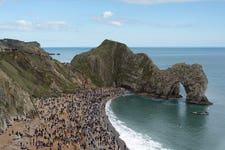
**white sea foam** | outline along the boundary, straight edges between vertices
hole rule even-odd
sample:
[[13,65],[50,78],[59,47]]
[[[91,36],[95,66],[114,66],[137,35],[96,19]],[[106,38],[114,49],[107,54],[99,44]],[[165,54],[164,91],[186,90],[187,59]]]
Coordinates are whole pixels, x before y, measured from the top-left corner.
[[112,124],[119,133],[120,134],[120,138],[126,143],[127,147],[131,150],[167,150],[167,149],[163,147],[161,143],[155,141],[150,137],[148,135],[144,135],[133,130],[126,126],[125,123],[119,120],[112,110],[110,106],[112,100],[111,100],[109,101],[108,101],[105,108],[106,112],[106,114]]

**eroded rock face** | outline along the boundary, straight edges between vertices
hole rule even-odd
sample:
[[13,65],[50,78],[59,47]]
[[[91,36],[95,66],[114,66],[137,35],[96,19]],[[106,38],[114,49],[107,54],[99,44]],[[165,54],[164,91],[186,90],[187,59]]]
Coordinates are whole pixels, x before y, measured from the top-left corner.
[[201,66],[197,64],[192,65],[184,64],[177,64],[172,67],[165,70],[160,70],[152,61],[147,55],[143,54],[135,54],[124,44],[115,41],[105,40],[100,46],[90,51],[77,56],[72,60],[71,64],[73,67],[78,69],[89,77],[92,81],[92,82],[98,86],[119,86],[124,87],[138,93],[148,93],[150,96],[158,98],[173,98],[179,97],[179,88],[181,83],[185,88],[187,95],[186,99],[187,103],[200,104],[211,104],[205,95],[205,92],[207,88],[208,81],[206,76]]
[[21,51],[29,54],[38,55],[49,57],[47,52],[46,52],[41,48],[39,43],[37,42],[25,42],[17,40],[11,39],[2,39],[4,40],[0,40],[0,52],[14,52]]
[[9,78],[5,73],[0,70],[0,129],[1,127],[5,128],[7,125],[7,123],[11,122],[13,119],[13,117],[20,116],[20,115],[35,114],[35,112],[36,112],[29,94],[25,91],[18,85]]
[[82,87],[84,80],[83,75],[72,68],[70,64],[63,64],[53,59],[41,48],[39,43],[35,42],[26,42],[15,40],[9,39],[0,40],[0,128],[6,126],[6,122],[10,121],[14,116],[18,116],[26,114],[30,112],[34,112],[35,110],[31,100],[34,97],[52,96],[56,96],[62,93],[73,93]]
[[181,64],[177,64],[166,70],[162,70],[157,76],[153,77],[154,78],[153,81],[155,82],[151,82],[152,80],[151,80],[146,89],[146,92],[152,92],[148,90],[152,88],[156,90],[156,96],[164,98],[179,97],[179,92],[180,94],[179,88],[181,83],[184,87],[187,95],[186,97],[186,101],[187,103],[198,104],[211,104],[208,100],[205,94],[207,88],[208,82],[207,78],[203,70],[201,65],[197,64],[190,65],[183,63],[179,63]]

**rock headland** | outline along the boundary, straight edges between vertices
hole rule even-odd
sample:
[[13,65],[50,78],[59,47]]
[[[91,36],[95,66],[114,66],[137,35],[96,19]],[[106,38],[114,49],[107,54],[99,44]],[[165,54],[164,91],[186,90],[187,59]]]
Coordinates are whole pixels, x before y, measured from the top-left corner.
[[79,70],[89,77],[94,84],[98,86],[103,86],[109,87],[113,86],[118,87],[123,87],[127,89],[131,90],[137,93],[146,93],[152,97],[157,98],[176,98],[180,96],[180,85],[181,83],[184,87],[187,95],[186,100],[187,103],[198,104],[206,105],[211,104],[205,95],[205,92],[207,88],[208,82],[207,78],[205,74],[201,65],[197,64],[190,65],[184,63],[176,64],[170,68],[164,70],[160,70],[146,54],[134,54],[125,44],[109,40],[104,40],[101,45],[95,48],[88,52],[75,56],[71,63],[71,65]]
[[[41,47],[38,42],[26,42],[9,39],[0,40],[0,134],[3,134],[5,128],[12,127],[14,119],[19,120],[31,120],[39,114],[39,108],[33,103],[36,103],[35,98],[58,97],[63,94],[74,94],[81,90],[99,87],[106,88],[117,87],[121,87],[139,94],[146,94],[150,97],[167,99],[180,97],[180,85],[184,86],[187,95],[186,102],[191,104],[208,105],[212,104],[205,95],[207,88],[208,80],[202,66],[198,64],[191,65],[183,63],[176,64],[165,70],[160,70],[147,55],[142,53],[138,54],[134,54],[125,44],[114,41],[108,40],[103,41],[101,45],[87,52],[81,54],[74,57],[71,63],[61,63],[53,58],[46,52]],[[115,146],[125,147],[125,144],[119,139],[117,134],[114,129],[111,129],[112,133],[105,138],[112,136],[118,142]],[[94,101],[101,104],[102,110],[106,102],[105,97],[103,101]],[[104,115],[105,111],[101,111],[101,115]],[[86,103],[89,104],[89,98]],[[81,106],[85,108],[86,106]]]

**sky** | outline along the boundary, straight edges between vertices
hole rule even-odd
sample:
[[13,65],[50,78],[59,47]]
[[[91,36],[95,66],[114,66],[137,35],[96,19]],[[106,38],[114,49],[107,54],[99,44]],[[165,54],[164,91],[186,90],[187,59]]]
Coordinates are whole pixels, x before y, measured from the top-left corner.
[[26,41],[38,41],[44,47],[90,47],[99,45],[105,39],[109,39],[125,43],[129,46],[144,47],[202,47],[209,47],[214,46],[221,47],[225,47],[225,0],[0,0],[0,39],[7,38],[16,39]]

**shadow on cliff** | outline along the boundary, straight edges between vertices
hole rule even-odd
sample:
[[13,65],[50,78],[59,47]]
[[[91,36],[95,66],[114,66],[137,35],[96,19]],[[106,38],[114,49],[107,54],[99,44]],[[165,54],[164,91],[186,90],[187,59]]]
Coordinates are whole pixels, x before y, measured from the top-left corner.
[[113,86],[118,87],[124,87],[129,90],[133,91],[137,93],[145,93],[152,97],[157,98],[161,98],[165,99],[172,98],[179,98],[180,96],[179,87],[181,83],[184,87],[187,95],[186,100],[187,103],[203,105],[209,105],[213,103],[209,102],[205,94],[206,88],[207,90],[208,81],[206,76],[201,65],[197,64],[193,64],[191,65],[183,63],[177,64],[165,70],[160,70],[147,55],[142,53],[138,54],[134,54],[125,44],[109,40],[104,40],[101,45],[93,49],[88,52],[75,56],[71,62],[71,65],[75,68],[79,70],[91,79],[94,84],[101,87],[109,87]]

